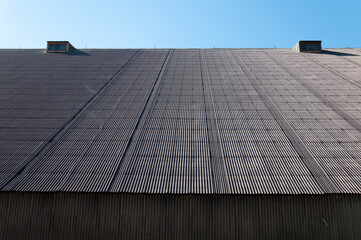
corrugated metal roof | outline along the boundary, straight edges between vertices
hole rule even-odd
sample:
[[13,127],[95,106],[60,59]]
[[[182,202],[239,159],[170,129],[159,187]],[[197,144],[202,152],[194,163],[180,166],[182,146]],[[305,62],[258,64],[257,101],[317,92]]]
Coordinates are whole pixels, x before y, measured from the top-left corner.
[[0,185],[2,190],[31,191],[128,192],[155,193],[309,194],[332,193],[361,193],[361,58],[359,49],[332,49],[320,54],[299,53],[286,49],[194,49],[116,50],[76,50],[68,54],[47,54],[42,50],[0,50]]

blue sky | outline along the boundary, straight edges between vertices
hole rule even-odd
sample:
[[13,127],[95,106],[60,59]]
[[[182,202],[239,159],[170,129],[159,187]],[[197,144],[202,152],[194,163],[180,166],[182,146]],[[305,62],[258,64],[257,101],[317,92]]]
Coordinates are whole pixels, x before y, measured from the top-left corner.
[[46,40],[69,40],[76,48],[214,48],[274,48],[292,48],[298,40],[323,40],[323,47],[336,48],[361,47],[361,0],[340,0],[336,1],[310,0],[287,1],[279,0],[267,1],[263,0],[235,1],[225,0],[221,1],[203,0],[163,1],[159,0],[145,1],[134,0],[124,1],[85,1],[81,0],[45,1],[34,1],[0,0],[0,48],[45,48]]

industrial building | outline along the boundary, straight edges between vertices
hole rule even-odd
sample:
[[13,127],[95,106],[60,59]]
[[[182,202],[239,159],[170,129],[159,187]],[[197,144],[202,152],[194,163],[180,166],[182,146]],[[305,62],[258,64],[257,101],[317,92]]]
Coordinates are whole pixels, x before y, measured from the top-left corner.
[[320,42],[301,42],[291,49],[75,49],[69,42],[48,42],[47,49],[0,50],[0,239],[361,239],[361,49],[321,49]]

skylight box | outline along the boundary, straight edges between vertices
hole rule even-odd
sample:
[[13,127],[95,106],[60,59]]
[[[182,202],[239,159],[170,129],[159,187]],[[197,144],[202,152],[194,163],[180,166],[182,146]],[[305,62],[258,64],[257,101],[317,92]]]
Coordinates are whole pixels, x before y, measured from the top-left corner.
[[299,41],[294,47],[293,49],[299,52],[322,52],[322,50],[321,41]]
[[68,41],[48,41],[47,44],[47,52],[50,53],[54,52],[55,53],[66,53],[71,51],[75,49]]

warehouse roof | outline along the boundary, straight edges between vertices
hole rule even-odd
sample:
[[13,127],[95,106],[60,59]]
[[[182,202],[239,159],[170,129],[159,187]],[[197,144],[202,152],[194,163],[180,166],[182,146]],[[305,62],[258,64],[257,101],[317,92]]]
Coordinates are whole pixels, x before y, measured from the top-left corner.
[[66,54],[47,53],[43,50],[0,50],[0,190],[5,191],[49,191],[163,193],[311,194],[328,193],[361,193],[361,49],[338,49],[326,50],[321,53],[301,53],[288,49],[121,49],[94,50],[75,50]]

